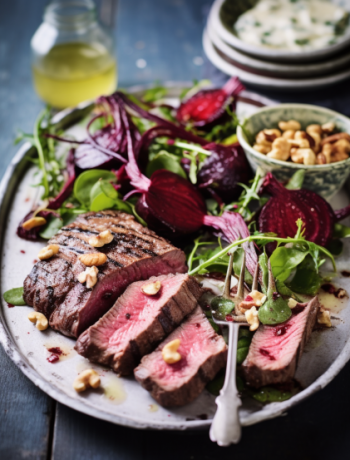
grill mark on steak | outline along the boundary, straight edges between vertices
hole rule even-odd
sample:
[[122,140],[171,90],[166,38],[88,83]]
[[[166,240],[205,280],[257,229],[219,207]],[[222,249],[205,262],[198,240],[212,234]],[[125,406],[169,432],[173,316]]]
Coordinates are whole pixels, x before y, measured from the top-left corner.
[[[198,305],[195,310],[166,340],[161,343],[153,353],[143,357],[140,364],[134,371],[135,378],[152,396],[159,404],[165,407],[175,407],[190,403],[202,392],[208,382],[225,366],[227,355],[227,347],[222,337],[216,334],[200,307]],[[178,350],[181,356],[181,360],[173,364],[168,364],[163,360],[162,353],[164,346],[175,339],[180,339],[180,346]],[[202,325],[198,329],[197,324]]]
[[[152,277],[149,281],[160,281],[162,286],[158,296],[148,296],[142,292],[142,286],[146,281],[139,281],[130,285],[111,309],[99,321],[84,332],[79,338],[75,347],[78,353],[92,361],[112,367],[114,371],[121,375],[129,375],[139,362],[141,357],[153,350],[159,342],[177,327],[187,315],[191,313],[196,306],[202,290],[196,280],[186,275],[163,275],[159,277]],[[177,306],[180,302],[183,306],[181,311]],[[191,292],[191,296],[187,296],[186,292]]]
[[[91,213],[79,215],[74,223],[64,226],[47,244],[57,244],[61,247],[59,253],[50,259],[36,263],[24,283],[24,296],[26,303],[47,316],[51,327],[69,336],[77,336],[106,312],[130,283],[142,279],[147,279],[151,276],[187,271],[184,253],[134,220],[134,216],[118,211]],[[98,280],[93,289],[87,289],[85,285],[78,282],[77,277],[83,270],[83,264],[79,261],[78,254],[102,252],[107,255],[107,263],[99,267]],[[115,244],[93,249],[88,243],[89,235],[96,235],[106,229],[113,230]]]

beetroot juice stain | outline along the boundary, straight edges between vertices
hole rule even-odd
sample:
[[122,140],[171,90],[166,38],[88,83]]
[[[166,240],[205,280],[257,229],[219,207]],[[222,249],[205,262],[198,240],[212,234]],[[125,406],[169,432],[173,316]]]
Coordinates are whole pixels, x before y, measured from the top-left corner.
[[51,363],[55,363],[59,361],[61,355],[65,355],[64,354],[60,347],[52,347],[47,350],[52,354],[47,358],[47,361]]
[[59,356],[55,354],[51,354],[47,359],[47,361],[51,363],[55,363],[59,361]]
[[350,272],[345,270],[343,271],[341,271],[341,275],[344,277],[350,277]]
[[14,308],[16,306],[10,303],[7,303],[9,309],[10,308]]
[[23,250],[21,250],[19,251],[23,254],[27,253]]

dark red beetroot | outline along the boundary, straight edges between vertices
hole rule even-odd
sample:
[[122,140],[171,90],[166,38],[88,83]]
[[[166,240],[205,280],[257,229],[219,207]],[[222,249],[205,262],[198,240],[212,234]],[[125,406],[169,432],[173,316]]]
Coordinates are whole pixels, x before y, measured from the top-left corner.
[[[60,249],[57,255],[47,260],[37,262],[24,282],[24,297],[27,304],[33,306],[35,310],[43,313],[49,320],[50,326],[66,335],[76,337],[108,311],[127,286],[133,282],[153,276],[171,273],[183,273],[187,271],[184,253],[137,222],[130,214],[110,210],[97,213],[90,212],[79,216],[75,222],[61,229],[49,243],[60,245]],[[77,276],[86,268],[78,258],[81,253],[104,252],[107,257],[107,262],[99,267],[97,282],[93,289],[89,289],[77,280]],[[100,248],[93,248],[88,242],[91,236],[96,235],[103,229],[109,229],[113,235],[113,241]]]
[[198,127],[203,127],[219,119],[224,113],[227,106],[232,102],[232,98],[240,93],[244,88],[237,77],[233,77],[227,82],[223,88],[217,89],[203,90],[198,92],[193,96],[183,101],[177,111],[176,117],[179,122],[183,124],[189,123]]
[[[80,336],[75,347],[78,353],[92,361],[111,367],[117,373],[121,375],[130,375],[145,354],[150,353],[156,346],[163,339],[179,325],[186,315],[190,314],[197,305],[197,301],[202,291],[195,279],[185,275],[166,275],[131,284],[115,304],[103,317]],[[158,294],[154,296],[145,295],[142,291],[142,285],[156,281],[161,281],[161,288]]]
[[[165,407],[181,406],[189,403],[199,396],[205,387],[225,365],[226,361],[227,349],[225,342],[222,337],[216,334],[199,306],[192,315],[162,343],[158,347],[153,353],[144,357],[134,372],[135,378],[147,390],[158,403]],[[178,350],[181,356],[181,360],[173,364],[166,363],[162,356],[162,350],[165,345],[176,339],[180,339],[180,346]]]
[[304,235],[306,239],[322,246],[326,246],[332,238],[334,225],[336,219],[333,211],[331,207],[322,197],[311,191],[303,189],[297,190],[288,190],[273,177],[271,173],[268,173],[262,186],[262,192],[269,194],[271,197],[261,210],[259,221],[259,230],[264,233],[271,232],[276,233],[279,238],[294,237],[297,231],[296,221],[300,218],[303,222],[305,231]]
[[211,152],[210,156],[205,160],[197,175],[199,188],[212,190],[226,203],[230,203],[236,199],[241,194],[242,190],[241,183],[246,184],[251,178],[251,170],[244,152],[242,148],[238,143],[233,145],[227,146],[211,143],[203,147]]
[[252,386],[257,388],[266,385],[284,383],[290,381],[294,376],[298,362],[303,352],[304,346],[308,341],[315,323],[320,306],[317,296],[306,304],[299,304],[293,309],[291,318],[285,323],[275,326],[261,325],[254,335],[250,346],[248,355],[242,366],[243,372],[247,383]]

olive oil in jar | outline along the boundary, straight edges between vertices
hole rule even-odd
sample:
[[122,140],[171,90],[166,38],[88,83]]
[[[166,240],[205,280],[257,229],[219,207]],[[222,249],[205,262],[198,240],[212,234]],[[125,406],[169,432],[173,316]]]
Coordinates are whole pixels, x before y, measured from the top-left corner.
[[37,93],[44,101],[57,108],[72,107],[85,100],[91,100],[103,94],[110,94],[116,89],[117,79],[117,66],[113,51],[113,41],[109,33],[97,20],[96,9],[93,0],[52,0],[45,9],[43,22],[34,35],[31,42],[32,54],[32,69],[34,86]]
[[111,94],[116,88],[117,76],[116,65],[116,61],[102,45],[97,44],[73,43],[57,44],[49,51],[47,55],[32,67],[34,84],[37,93],[44,101],[57,108],[72,107],[83,101],[94,98],[103,94]]

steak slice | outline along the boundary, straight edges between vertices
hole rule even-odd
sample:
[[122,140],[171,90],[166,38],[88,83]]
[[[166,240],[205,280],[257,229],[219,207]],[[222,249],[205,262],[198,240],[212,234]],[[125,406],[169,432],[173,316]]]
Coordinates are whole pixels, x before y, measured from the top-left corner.
[[[135,377],[160,405],[166,407],[181,406],[191,402],[202,392],[206,384],[213,379],[220,369],[225,366],[227,357],[227,349],[224,339],[215,332],[199,306],[198,306],[191,316],[164,341],[158,347],[154,352],[144,357],[134,372]],[[180,339],[180,346],[178,350],[182,358],[176,363],[167,365],[162,356],[162,350],[165,345],[176,339]]]
[[[50,326],[68,336],[78,337],[84,330],[99,319],[114,303],[128,285],[135,281],[148,279],[152,276],[173,273],[182,273],[187,271],[184,253],[150,230],[135,221],[134,217],[126,213],[110,210],[96,213],[92,212],[80,215],[73,223],[63,228],[50,240],[48,244],[57,244],[60,248],[58,254],[49,259],[36,263],[24,282],[24,298],[28,305],[33,306],[35,310],[43,313],[49,320]],[[99,267],[98,283],[90,290],[78,281],[77,276],[86,268],[78,259],[79,254],[105,252],[108,261]],[[94,248],[89,245],[89,238],[107,229],[111,231],[114,238],[112,242],[100,248]]]
[[276,326],[261,325],[253,337],[248,354],[242,365],[243,372],[247,383],[252,386],[258,388],[262,386],[288,382],[294,377],[298,362],[303,352],[304,347],[310,337],[313,328],[315,324],[320,305],[317,296],[308,303],[302,304],[298,304],[293,309],[291,318],[286,322]]
[[152,351],[156,346],[163,339],[179,325],[186,315],[190,314],[197,307],[197,301],[203,291],[195,279],[186,275],[168,275],[157,277],[153,277],[146,283],[160,280],[161,288],[158,294],[154,296],[150,296],[143,293],[141,287],[146,284],[144,280],[131,284],[113,306],[99,321],[84,332],[79,338],[75,346],[78,353],[90,360],[110,367],[120,375],[129,375],[139,363],[142,356]]

